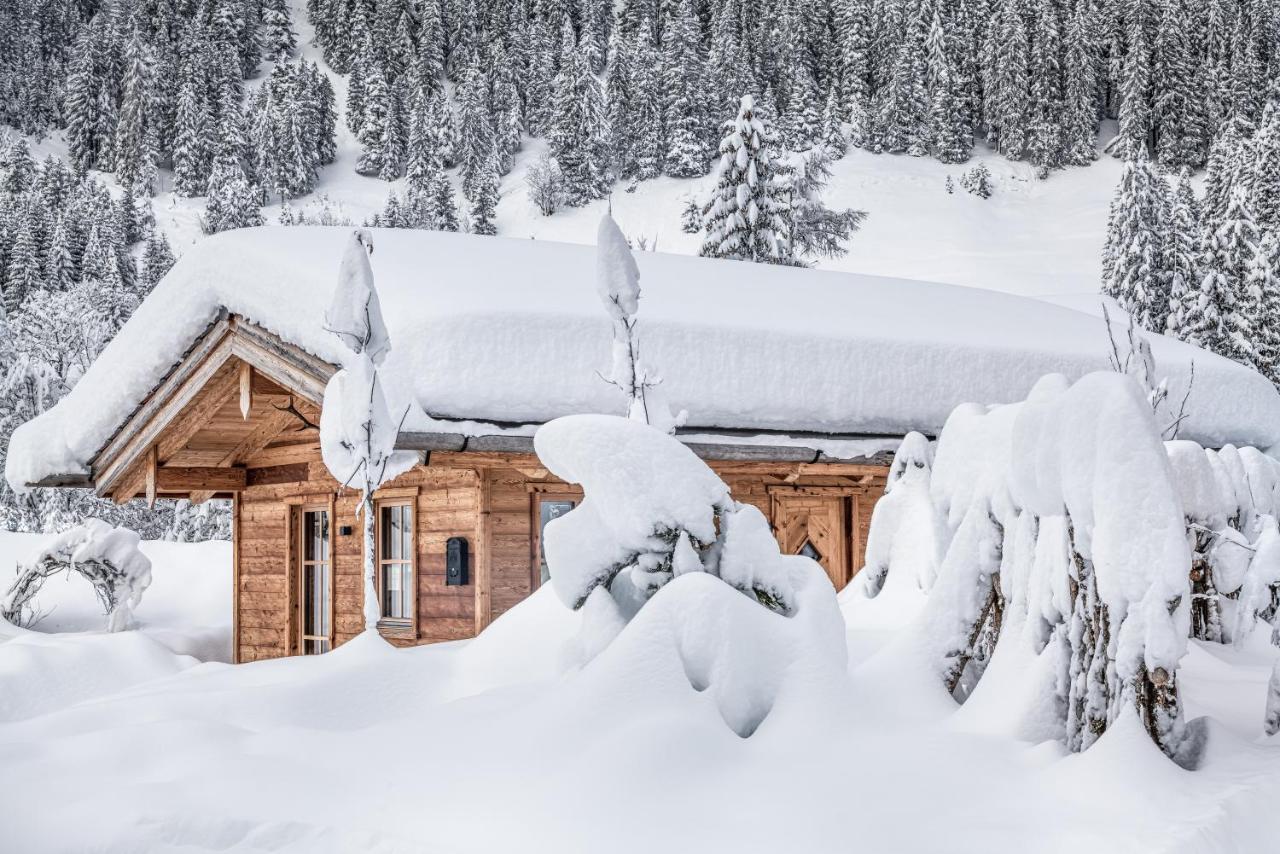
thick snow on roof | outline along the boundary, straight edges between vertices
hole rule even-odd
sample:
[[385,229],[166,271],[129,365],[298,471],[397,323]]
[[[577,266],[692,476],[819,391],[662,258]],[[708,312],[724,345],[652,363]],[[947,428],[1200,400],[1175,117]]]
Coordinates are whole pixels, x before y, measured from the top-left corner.
[[[662,371],[673,409],[689,409],[689,427],[857,434],[937,433],[953,407],[962,402],[998,403],[1022,399],[1040,376],[1057,371],[1072,379],[1107,366],[1110,343],[1099,318],[1028,298],[950,285],[641,252],[640,334],[645,358]],[[374,230],[372,264],[393,347],[382,370],[392,411],[410,410],[404,430],[466,432],[448,420],[542,422],[570,413],[624,411],[626,400],[596,374],[610,367],[610,326],[596,296],[594,247],[423,231]],[[67,398],[13,435],[6,474],[13,484],[84,471],[97,451],[223,307],[338,365],[346,352],[322,324],[350,228],[263,228],[224,232],[189,249]],[[1152,340],[1158,376],[1168,376],[1174,400],[1181,398],[1192,359],[1196,377],[1182,436],[1211,446],[1231,442],[1269,447],[1280,441],[1280,397],[1265,378],[1239,365],[1169,339]]]

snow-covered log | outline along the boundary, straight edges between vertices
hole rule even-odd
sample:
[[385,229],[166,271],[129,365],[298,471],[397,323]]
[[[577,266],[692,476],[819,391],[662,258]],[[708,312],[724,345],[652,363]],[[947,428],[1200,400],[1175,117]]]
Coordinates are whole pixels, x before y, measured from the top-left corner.
[[54,538],[32,562],[23,567],[0,606],[0,616],[14,624],[28,624],[36,617],[31,601],[47,579],[60,572],[77,572],[91,583],[107,618],[106,631],[117,632],[128,628],[145,591],[151,583],[151,562],[139,549],[140,536],[135,532],[123,527],[114,527],[100,520],[92,518]]
[[790,617],[798,612],[801,588],[831,587],[822,568],[807,557],[782,555],[765,518],[757,508],[733,501],[726,485],[690,450],[672,436],[633,420],[599,414],[559,418],[538,429],[534,447],[548,470],[565,481],[582,485],[585,497],[578,507],[546,526],[544,546],[556,595],[567,607],[584,610],[583,657],[589,659],[602,650],[659,590],[679,576],[697,573],[713,575],[775,614]]

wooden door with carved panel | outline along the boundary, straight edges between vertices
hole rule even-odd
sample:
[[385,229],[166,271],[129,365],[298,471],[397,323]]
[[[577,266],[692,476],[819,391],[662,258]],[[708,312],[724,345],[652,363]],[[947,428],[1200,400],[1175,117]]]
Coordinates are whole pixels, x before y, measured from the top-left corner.
[[783,553],[808,555],[824,567],[837,591],[843,588],[852,576],[849,536],[850,498],[839,495],[783,494],[775,493],[773,497],[774,529]]

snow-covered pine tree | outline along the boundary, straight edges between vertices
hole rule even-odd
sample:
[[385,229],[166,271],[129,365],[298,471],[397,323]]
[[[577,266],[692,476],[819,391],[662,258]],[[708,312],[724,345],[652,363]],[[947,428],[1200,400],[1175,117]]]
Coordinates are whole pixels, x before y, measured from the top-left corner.
[[258,226],[264,223],[259,204],[259,192],[250,185],[238,160],[231,156],[221,156],[215,165],[207,189],[207,201],[202,223],[203,230],[209,234],[231,229]]
[[1201,277],[1199,259],[1200,227],[1194,192],[1191,186],[1189,169],[1183,166],[1173,195],[1170,214],[1163,233],[1161,268],[1168,281],[1169,307],[1164,334],[1184,340],[1188,329],[1188,320],[1199,297]]
[[635,177],[640,180],[655,178],[662,173],[666,151],[664,145],[660,66],[660,58],[656,46],[649,39],[646,27],[642,26],[632,49],[631,97],[629,115],[622,117],[628,124],[629,152],[625,159],[631,164]]
[[1232,192],[1226,213],[1216,226],[1211,222],[1206,225],[1206,243],[1202,257],[1202,279],[1199,299],[1187,320],[1186,340],[1211,351],[1248,365],[1255,364],[1257,354],[1253,343],[1254,331],[1261,308],[1260,295],[1251,296],[1245,288],[1249,265],[1256,251],[1258,236],[1243,187]]
[[112,148],[115,159],[114,166],[117,180],[124,186],[133,187],[143,176],[153,175],[156,155],[154,148],[154,136],[150,127],[153,112],[152,73],[152,60],[141,28],[135,20],[124,56],[125,64],[121,105]]
[[1146,34],[1147,28],[1142,3],[1132,3],[1126,34],[1128,46],[1123,63],[1123,75],[1120,82],[1121,102],[1117,135],[1110,148],[1115,156],[1128,160],[1135,158],[1140,150],[1146,150],[1152,122],[1151,99],[1151,57]]
[[820,198],[831,177],[831,158],[825,147],[817,147],[793,156],[785,176],[790,188],[788,203],[783,209],[788,212],[787,227],[790,242],[788,253],[797,263],[824,258],[841,257],[847,253],[846,241],[866,217],[866,212],[850,209],[832,210]]
[[703,225],[704,237],[700,252],[702,256],[784,264],[795,263],[786,248],[789,244],[787,199],[788,189],[775,180],[776,170],[772,154],[766,144],[767,130],[763,121],[756,116],[753,96],[743,95],[736,118],[724,124],[725,135],[719,146],[720,157],[715,185],[703,207]]
[[989,29],[983,57],[984,113],[989,143],[1005,156],[1015,159],[1021,156],[1025,148],[1030,85],[1029,79],[1030,45],[1020,0],[998,0]]
[[1263,110],[1262,117],[1249,150],[1252,161],[1249,165],[1248,180],[1248,191],[1257,226],[1264,234],[1280,231],[1280,80],[1278,80]]
[[491,83],[492,100],[491,108],[494,131],[494,145],[500,174],[506,174],[512,169],[515,153],[520,149],[524,127],[520,94],[516,69],[507,51],[500,41],[495,45],[492,63],[493,73]]
[[1051,0],[1037,0],[1031,4],[1030,46],[1028,76],[1031,87],[1028,104],[1026,156],[1037,168],[1039,178],[1046,178],[1049,171],[1060,167],[1063,163],[1062,142],[1063,86],[1060,58],[1062,49],[1057,17],[1058,13]]
[[1247,161],[1246,153],[1253,130],[1247,121],[1232,119],[1223,126],[1211,145],[1206,170],[1201,216],[1206,227],[1212,227],[1225,215],[1234,188],[1241,185],[1241,177]]
[[852,143],[857,146],[864,145],[869,115],[872,109],[872,55],[873,25],[870,0],[836,0],[834,13],[839,41],[839,90],[843,108],[843,116],[850,122]]
[[840,118],[840,104],[837,90],[834,86],[829,90],[822,117],[822,124],[821,143],[835,160],[847,154],[849,139],[846,135],[843,124]]
[[1280,233],[1275,230],[1262,231],[1255,253],[1250,262],[1245,283],[1246,293],[1253,294],[1259,306],[1253,329],[1253,342],[1256,353],[1255,365],[1261,373],[1280,386]]
[[463,193],[469,199],[474,199],[476,192],[475,185],[490,156],[495,150],[493,123],[488,107],[488,79],[477,62],[466,71],[467,76],[461,93],[458,116],[458,144],[457,159],[462,180]]
[[1195,31],[1186,0],[1166,0],[1156,33],[1152,59],[1152,119],[1157,139],[1156,150],[1157,159],[1163,167],[1198,166],[1204,162],[1208,144],[1204,99],[1199,91],[1196,71],[1193,65],[1193,42]]
[[1103,293],[1114,298],[1140,327],[1149,331],[1162,332],[1166,327],[1170,302],[1170,282],[1164,269],[1166,228],[1164,213],[1168,206],[1166,182],[1152,168],[1143,150],[1139,148],[1137,157],[1126,161],[1111,205],[1106,242],[1103,251]]
[[473,175],[472,187],[468,200],[470,204],[470,233],[482,235],[493,235],[497,233],[495,220],[497,206],[499,199],[499,180],[497,154],[491,149]]
[[1089,27],[1090,18],[1087,3],[1078,3],[1074,12],[1068,15],[1065,45],[1065,80],[1063,130],[1063,161],[1070,165],[1087,166],[1097,158],[1098,98],[1097,69],[1098,58],[1094,41],[1095,35]]
[[691,0],[678,0],[671,4],[662,29],[661,74],[663,139],[667,142],[662,171],[674,177],[695,177],[705,173],[707,166],[706,148],[707,126],[706,68],[701,51],[699,26]]
[[174,264],[175,259],[168,241],[161,229],[154,229],[146,242],[142,257],[143,271],[140,281],[143,294],[149,293]]
[[564,176],[567,204],[581,205],[603,195],[606,183],[605,169],[608,157],[603,96],[599,85],[575,36],[570,20],[566,17],[562,27],[560,72],[555,79],[555,91],[549,137],[551,150]]
[[191,197],[203,194],[208,182],[211,159],[209,135],[211,131],[204,82],[194,59],[189,58],[182,66],[182,82],[180,86],[177,106],[175,136],[172,158],[174,174],[174,189],[180,195]]
[[262,41],[268,58],[279,59],[293,54],[297,44],[297,37],[293,27],[287,0],[261,0]]
[[983,199],[987,199],[992,195],[991,174],[985,163],[979,163],[961,176],[960,185],[969,193]]
[[884,150],[893,153],[905,152],[913,156],[922,156],[928,152],[930,104],[927,81],[930,69],[926,52],[926,43],[929,33],[929,22],[924,16],[929,4],[918,2],[906,21],[907,27],[899,42],[891,73],[883,98],[879,118]]

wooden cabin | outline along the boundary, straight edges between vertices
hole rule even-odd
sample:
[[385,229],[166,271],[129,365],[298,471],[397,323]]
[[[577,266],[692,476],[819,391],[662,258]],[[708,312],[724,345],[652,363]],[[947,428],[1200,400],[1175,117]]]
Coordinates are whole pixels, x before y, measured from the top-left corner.
[[[230,498],[233,516],[235,660],[326,652],[363,630],[362,527],[355,516],[359,495],[334,481],[320,458],[319,427],[324,390],[342,354],[322,317],[347,233],[346,229],[268,228],[232,232],[204,241],[182,258],[66,399],[14,433],[5,474],[14,486],[88,487],[117,501]],[[860,568],[872,510],[884,490],[891,452],[907,429],[935,434],[955,404],[1020,396],[1045,372],[1080,374],[1106,365],[1107,339],[1100,321],[1055,305],[968,289],[642,253],[642,337],[649,357],[666,371],[672,403],[693,413],[678,436],[730,485],[734,497],[762,509],[785,552],[811,555],[841,589]],[[574,412],[622,412],[622,398],[594,373],[608,360],[609,328],[593,290],[593,248],[426,232],[375,232],[373,268],[393,344],[383,370],[388,403],[406,413],[396,447],[419,454],[419,463],[376,493],[381,632],[403,645],[471,637],[549,578],[541,553],[541,528],[579,501],[580,490],[549,475],[531,449],[538,424]],[[1189,423],[1206,440],[1275,444],[1280,405],[1268,381],[1241,367],[1163,338],[1152,349],[1173,378],[1195,358],[1197,406]],[[898,310],[941,300],[946,316]],[[973,345],[975,326],[996,342],[992,350]],[[716,310],[701,325],[688,320],[710,306]],[[1226,411],[1237,400],[1254,400],[1253,409]]]
[[[360,494],[335,482],[321,461],[318,427],[323,388],[336,368],[235,315],[217,320],[129,418],[93,462],[93,488],[121,503],[136,498],[232,499],[234,541],[234,657],[239,661],[327,651],[363,630],[362,528],[356,516]],[[420,453],[422,462],[376,493],[381,632],[403,645],[471,637],[534,590],[548,578],[540,547],[541,525],[572,508],[581,491],[550,476],[534,455],[529,437],[404,433],[399,447]],[[840,588],[858,569],[872,507],[884,488],[887,461],[881,456],[854,462],[823,460],[815,450],[703,443],[690,444],[726,480],[738,500],[755,504],[772,520],[783,549],[817,558]],[[467,542],[467,559],[460,577],[446,579],[446,546],[452,537]]]

